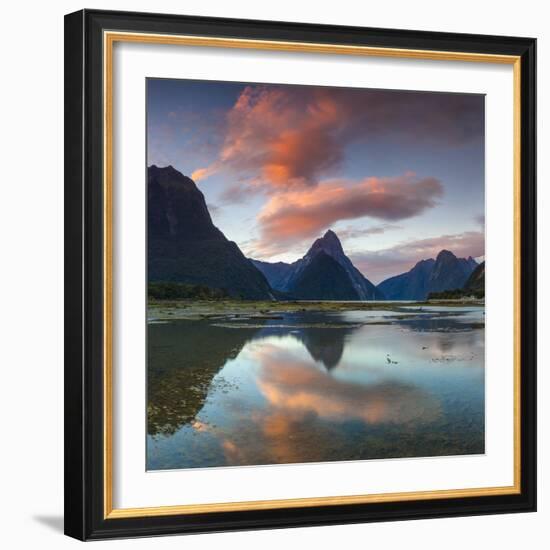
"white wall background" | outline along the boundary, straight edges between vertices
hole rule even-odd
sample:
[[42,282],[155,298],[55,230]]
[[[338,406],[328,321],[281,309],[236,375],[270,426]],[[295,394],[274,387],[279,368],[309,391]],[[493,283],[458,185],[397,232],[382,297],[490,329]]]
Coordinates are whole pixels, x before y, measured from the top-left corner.
[[[537,0],[495,1],[464,0],[450,4],[435,0],[364,2],[341,0],[334,2],[283,0],[268,3],[248,0],[189,0],[182,2],[133,0],[33,2],[7,2],[2,9],[0,111],[0,132],[2,163],[0,186],[0,227],[2,259],[0,270],[0,351],[2,374],[0,389],[1,438],[0,463],[0,539],[4,548],[14,549],[39,547],[43,549],[74,547],[79,543],[62,535],[62,470],[63,288],[63,190],[63,15],[83,7],[248,18],[507,35],[538,37],[539,217],[539,280],[543,283],[550,273],[550,252],[543,250],[550,227],[547,153],[550,147],[548,108],[550,61],[550,29],[546,3]],[[108,542],[109,548],[173,548],[206,549],[222,547],[239,549],[312,547],[331,550],[342,545],[376,548],[468,549],[497,548],[547,548],[550,531],[550,487],[544,472],[539,473],[539,513],[528,514],[239,533]],[[549,295],[542,283],[539,288],[539,470],[548,465],[549,443],[550,407],[544,399],[548,378],[544,371],[550,350],[544,344],[548,325]]]

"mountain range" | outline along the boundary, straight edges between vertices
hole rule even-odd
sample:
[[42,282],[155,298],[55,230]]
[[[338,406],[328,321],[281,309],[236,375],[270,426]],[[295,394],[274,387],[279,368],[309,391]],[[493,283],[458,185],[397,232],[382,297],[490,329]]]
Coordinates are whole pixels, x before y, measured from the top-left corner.
[[310,248],[304,257],[290,264],[282,262],[273,263],[252,260],[253,264],[265,275],[272,288],[286,294],[293,299],[318,300],[366,300],[383,299],[383,296],[369,280],[362,275],[345,254],[340,241],[337,236],[332,230],[328,230],[323,237],[317,239]]
[[359,271],[345,253],[336,232],[330,230],[316,240],[302,258],[292,263],[278,262],[273,263],[246,258],[235,242],[231,241],[213,224],[203,195],[194,182],[170,166],[162,168],[152,165],[148,169],[148,282],[179,283],[201,285],[226,292],[229,296],[246,299],[261,300],[289,299],[320,300],[425,300],[429,293],[464,287],[473,276],[472,285],[484,285],[484,264],[478,265],[473,258],[458,258],[450,251],[442,250],[435,259],[421,260],[408,272],[389,278],[376,286]]
[[388,278],[379,284],[377,288],[389,300],[424,300],[432,292],[440,292],[445,290],[462,289],[472,273],[478,266],[477,262],[471,257],[465,258],[458,258],[451,252],[447,250],[442,250],[435,259],[420,260],[409,272]]

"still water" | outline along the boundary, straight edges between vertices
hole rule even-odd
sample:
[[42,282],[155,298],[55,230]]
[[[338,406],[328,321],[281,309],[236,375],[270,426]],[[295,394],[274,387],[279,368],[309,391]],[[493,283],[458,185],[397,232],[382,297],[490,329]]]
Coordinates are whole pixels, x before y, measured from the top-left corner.
[[484,453],[484,308],[417,307],[412,304],[392,311],[307,312],[282,314],[276,319],[179,320],[148,325],[148,411],[147,464],[148,470],[187,468],[475,454]]

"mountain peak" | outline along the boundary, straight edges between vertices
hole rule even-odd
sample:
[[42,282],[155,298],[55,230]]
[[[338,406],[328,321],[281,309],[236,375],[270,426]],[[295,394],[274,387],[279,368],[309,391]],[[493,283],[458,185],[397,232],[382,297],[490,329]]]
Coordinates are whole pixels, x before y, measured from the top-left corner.
[[171,165],[168,165],[164,167],[156,166],[158,165],[154,164],[148,167],[149,172],[173,172],[171,173],[176,172],[182,176],[184,175],[180,173]]
[[330,229],[326,231],[323,237],[323,239],[328,240],[335,240],[339,242],[340,242],[335,232]]
[[438,254],[436,259],[439,260],[447,258],[453,259],[451,258],[456,258],[456,257],[451,251],[444,249],[438,253]]
[[[382,295],[371,282],[361,274],[346,255],[339,239],[335,232],[328,229],[323,236],[316,239],[304,257],[291,264],[283,264],[279,266],[265,262],[254,261],[254,265],[266,276],[272,287],[283,292],[287,292],[300,299],[310,299],[314,295],[318,297],[323,295],[332,297],[326,299],[358,299],[362,300],[381,299]],[[318,286],[327,284],[327,287],[320,294]],[[331,285],[339,288],[338,298],[336,296],[336,290],[330,290]],[[326,269],[327,273],[318,273]]]
[[329,255],[337,258],[343,256],[344,252],[340,241],[336,234],[330,228],[323,236],[315,240],[315,241],[306,255],[306,257],[310,257],[316,254],[320,251],[323,251]]
[[191,179],[180,172],[172,166],[160,167],[153,165],[148,167],[148,229],[150,238],[160,237],[164,238],[169,236],[178,240],[187,239],[206,238],[225,239],[221,233],[213,224],[202,193]]
[[420,260],[410,271],[389,278],[381,282],[378,287],[388,299],[397,300],[425,300],[430,292],[438,292],[462,288],[472,272],[478,265],[473,258],[459,258],[452,252],[446,249],[442,249],[435,259]]
[[160,167],[153,165],[148,168],[148,203],[147,220],[148,272],[149,280],[204,285],[213,289],[223,289],[233,296],[251,299],[269,299],[273,297],[268,282],[258,269],[248,261],[234,242],[229,241],[221,231],[213,225],[203,194],[192,180],[181,173],[172,166]]
[[200,193],[193,180],[176,169],[171,165],[160,167],[154,164],[148,167],[148,179],[153,180],[158,184],[165,187],[176,186],[183,186],[188,190],[197,191]]
[[[432,258],[427,259],[423,259],[417,262],[407,273],[412,274],[423,274],[418,276],[423,276],[430,273],[437,261]],[[394,277],[399,277],[398,275]],[[390,277],[391,280],[393,277]]]

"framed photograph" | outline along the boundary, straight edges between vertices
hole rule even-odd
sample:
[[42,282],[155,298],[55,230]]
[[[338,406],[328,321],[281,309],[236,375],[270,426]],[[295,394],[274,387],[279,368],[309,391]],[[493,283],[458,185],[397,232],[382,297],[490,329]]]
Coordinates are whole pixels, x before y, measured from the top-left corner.
[[529,511],[536,509],[535,39],[86,10],[65,17],[65,314],[65,533],[81,540]]

